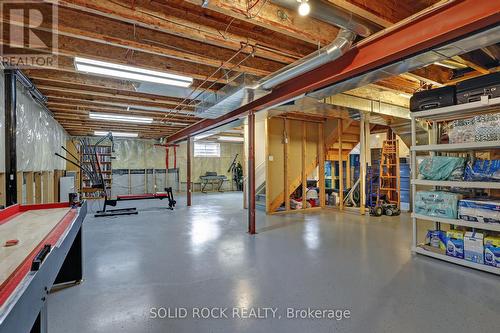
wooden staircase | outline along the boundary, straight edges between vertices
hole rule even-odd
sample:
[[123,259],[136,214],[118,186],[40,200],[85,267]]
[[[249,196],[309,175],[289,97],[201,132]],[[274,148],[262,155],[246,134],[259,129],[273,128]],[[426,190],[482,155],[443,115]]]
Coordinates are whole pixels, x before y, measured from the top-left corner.
[[[349,153],[359,142],[359,122],[351,119],[344,119],[342,122],[342,160],[346,161]],[[336,120],[331,122],[326,122],[324,131],[329,134],[325,136],[325,160],[338,160],[339,150],[339,130]],[[275,212],[285,201],[302,183],[302,174],[299,174],[289,181],[289,186],[285,195],[285,191],[282,192],[270,201],[268,212]],[[307,175],[311,174],[318,165],[318,160],[316,157],[314,160],[306,161],[305,166],[305,174]]]

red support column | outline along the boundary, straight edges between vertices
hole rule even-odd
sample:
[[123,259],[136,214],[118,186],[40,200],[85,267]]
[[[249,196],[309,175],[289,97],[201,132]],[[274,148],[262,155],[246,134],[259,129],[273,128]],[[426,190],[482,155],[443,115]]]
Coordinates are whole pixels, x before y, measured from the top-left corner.
[[256,234],[255,219],[255,209],[256,205],[255,202],[256,198],[255,193],[255,115],[253,111],[254,110],[250,110],[248,116],[248,178],[248,230],[249,234]]
[[191,141],[191,137],[188,137],[187,142],[187,174],[186,178],[187,184],[186,183],[187,199],[187,206],[191,206],[192,203],[191,198]]

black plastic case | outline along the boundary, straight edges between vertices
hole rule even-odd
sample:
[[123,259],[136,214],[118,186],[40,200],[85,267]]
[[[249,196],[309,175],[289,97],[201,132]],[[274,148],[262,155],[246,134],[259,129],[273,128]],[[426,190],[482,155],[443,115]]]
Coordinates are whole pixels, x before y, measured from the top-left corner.
[[461,82],[457,84],[457,100],[458,104],[462,104],[481,100],[481,96],[489,96],[489,98],[493,98],[500,97],[500,72],[484,75],[467,80]]
[[447,86],[438,88],[424,91],[416,92],[410,99],[410,111],[420,111],[454,105],[456,104],[456,93],[455,86]]

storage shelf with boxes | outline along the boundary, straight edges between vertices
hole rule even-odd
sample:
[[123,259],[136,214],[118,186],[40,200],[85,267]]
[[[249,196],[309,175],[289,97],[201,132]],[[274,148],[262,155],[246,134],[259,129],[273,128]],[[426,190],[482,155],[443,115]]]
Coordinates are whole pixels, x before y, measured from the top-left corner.
[[[490,93],[492,78],[496,80],[496,85],[500,85],[499,75],[485,75],[487,85],[481,91],[475,79],[473,92],[474,98],[464,99],[468,85],[463,83],[454,97],[440,95],[456,93],[453,88],[424,94],[426,99],[422,99],[422,94],[413,95],[411,119],[412,131],[411,163],[412,167],[412,194],[414,211],[412,215],[413,231],[413,252],[491,273],[500,274],[500,199],[495,196],[500,188],[500,160],[496,159],[500,143],[500,98]],[[417,145],[415,129],[417,120],[430,122],[431,126],[429,145]],[[431,230],[422,230],[422,226],[428,226],[430,222],[435,222]]]

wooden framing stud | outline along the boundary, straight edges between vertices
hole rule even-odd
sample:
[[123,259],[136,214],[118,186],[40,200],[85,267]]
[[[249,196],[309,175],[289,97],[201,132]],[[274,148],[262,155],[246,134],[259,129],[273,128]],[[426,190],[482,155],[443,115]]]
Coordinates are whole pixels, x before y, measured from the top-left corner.
[[325,171],[325,156],[324,133],[324,124],[319,122],[318,127],[318,160],[319,166],[318,170],[319,176],[319,184],[320,194],[319,192],[320,206],[321,208],[325,208],[326,204]]
[[306,195],[307,189],[307,183],[306,162],[306,146],[307,142],[306,123],[304,120],[302,123],[302,150],[301,154],[302,158],[302,209],[306,209],[307,207]]
[[285,210],[288,211],[290,210],[290,197],[289,188],[290,186],[288,166],[289,164],[289,141],[290,139],[289,135],[290,131],[290,121],[284,117],[284,127],[285,131],[284,136],[284,145],[283,143],[284,149],[284,192]]
[[343,201],[344,197],[343,192],[344,192],[343,173],[343,149],[342,145],[343,125],[343,121],[342,119],[338,119],[338,128],[339,138],[338,142],[339,168],[339,209],[343,211]]
[[35,204],[39,204],[42,203],[42,173],[40,172],[35,172],[34,175],[34,187],[35,185],[34,194],[34,202]]
[[18,170],[16,179],[17,185],[17,202],[18,204],[22,204],[23,202],[23,172]]

